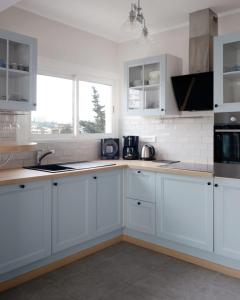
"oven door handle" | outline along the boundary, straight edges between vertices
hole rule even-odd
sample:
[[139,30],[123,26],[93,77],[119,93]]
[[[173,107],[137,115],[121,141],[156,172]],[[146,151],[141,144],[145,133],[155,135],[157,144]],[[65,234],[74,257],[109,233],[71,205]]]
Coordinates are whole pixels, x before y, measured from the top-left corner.
[[226,132],[230,132],[228,133],[235,132],[239,132],[240,134],[240,129],[215,129],[215,132],[221,132],[219,133],[224,132],[222,133]]

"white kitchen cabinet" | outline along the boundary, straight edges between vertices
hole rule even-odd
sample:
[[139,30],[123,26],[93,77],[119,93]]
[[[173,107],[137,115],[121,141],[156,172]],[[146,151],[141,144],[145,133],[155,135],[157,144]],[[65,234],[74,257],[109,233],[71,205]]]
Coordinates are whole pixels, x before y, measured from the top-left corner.
[[93,224],[95,217],[93,208],[92,210],[93,200],[91,196],[89,181],[91,181],[91,177],[83,175],[81,176],[67,177],[55,180],[53,183],[53,207],[52,238],[53,252],[55,253],[79,244],[91,238],[91,221]]
[[156,173],[147,171],[141,170],[130,169],[126,171],[126,197],[129,198],[140,200],[148,202],[154,202],[156,201],[155,196],[156,182]]
[[168,54],[164,54],[157,57],[151,57],[127,62],[125,65],[125,110],[126,114],[143,116],[154,115],[159,115],[163,116],[168,115],[175,115],[179,114],[172,87],[171,80],[171,76],[182,75],[182,60],[179,58]]
[[170,241],[205,250],[213,251],[213,186],[211,178],[197,177],[191,177],[157,174],[157,193],[156,202],[157,206],[156,211],[157,235],[162,238],[166,239]]
[[35,183],[29,183],[18,186],[17,185],[0,187],[0,270],[0,274],[2,274],[51,255],[51,186],[50,182],[37,182]]
[[122,217],[123,189],[123,172],[120,170],[111,171],[93,174],[92,179],[91,189],[92,193],[95,192],[95,216],[96,214],[95,222],[95,233],[97,236],[111,232],[118,229],[122,229]]
[[130,199],[126,199],[126,227],[129,229],[135,230],[139,232],[145,233],[153,235],[155,234],[155,203],[152,203],[139,200]]
[[67,177],[53,181],[53,227],[52,231],[53,241],[53,252],[55,253],[79,244],[90,239],[113,231],[122,228],[122,171],[117,170],[78,176]]
[[214,112],[231,112],[240,111],[240,33],[235,33],[216,37],[214,39]]
[[29,111],[36,110],[36,85],[37,63],[37,40],[33,38],[16,33],[0,31],[0,110],[23,111]]
[[240,219],[239,215],[240,209],[240,180],[235,179],[221,178],[215,178],[214,199],[214,249],[215,253],[228,257],[235,259],[240,259],[240,236],[239,232],[240,224]]

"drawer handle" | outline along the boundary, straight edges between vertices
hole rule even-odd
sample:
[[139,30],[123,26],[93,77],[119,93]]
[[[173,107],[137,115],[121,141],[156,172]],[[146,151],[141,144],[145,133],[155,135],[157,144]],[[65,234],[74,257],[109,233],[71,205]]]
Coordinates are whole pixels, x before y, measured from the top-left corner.
[[206,183],[210,186],[211,184],[211,182]]
[[137,202],[138,207],[140,204],[141,206],[141,202]]
[[97,176],[95,176],[92,178],[96,180],[97,178]]
[[58,183],[56,182],[53,183],[54,186],[58,186]]
[[19,187],[23,189],[25,188],[25,185],[20,185]]
[[218,187],[218,184],[213,185],[216,187]]
[[142,172],[139,170],[136,172],[139,174]]

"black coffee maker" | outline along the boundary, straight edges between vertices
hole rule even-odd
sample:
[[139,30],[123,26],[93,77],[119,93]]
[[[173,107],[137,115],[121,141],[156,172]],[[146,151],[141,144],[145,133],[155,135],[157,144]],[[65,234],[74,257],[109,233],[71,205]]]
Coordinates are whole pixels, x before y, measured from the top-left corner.
[[130,160],[135,160],[139,159],[139,153],[138,149],[139,145],[139,137],[137,136],[123,136],[123,159]]

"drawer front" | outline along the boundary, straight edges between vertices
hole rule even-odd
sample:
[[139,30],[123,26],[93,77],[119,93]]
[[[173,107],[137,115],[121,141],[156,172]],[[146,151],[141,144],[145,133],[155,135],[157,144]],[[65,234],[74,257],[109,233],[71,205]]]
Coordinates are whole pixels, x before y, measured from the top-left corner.
[[141,232],[154,235],[155,233],[155,204],[153,203],[130,199],[126,199],[126,214],[127,212],[126,224],[127,228],[135,230]]
[[156,180],[155,181],[156,174],[153,172],[151,172],[139,170],[127,170],[126,183],[126,197],[138,200],[155,203],[156,199],[155,200]]

